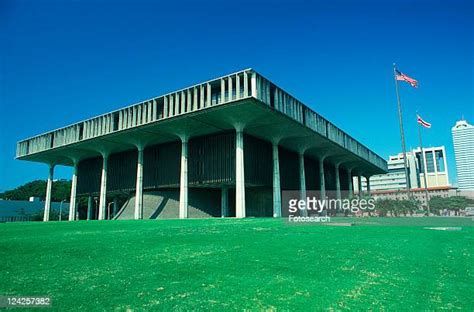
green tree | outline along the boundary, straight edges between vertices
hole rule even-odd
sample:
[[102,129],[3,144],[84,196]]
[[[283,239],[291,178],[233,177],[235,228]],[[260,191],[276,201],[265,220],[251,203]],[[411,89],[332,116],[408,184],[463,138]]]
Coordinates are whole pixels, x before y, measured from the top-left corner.
[[393,201],[389,199],[377,199],[375,203],[375,209],[377,212],[379,216],[386,216],[393,211]]
[[467,198],[462,196],[458,196],[446,197],[435,196],[435,197],[430,198],[429,205],[430,203],[430,209],[434,214],[440,215],[440,212],[445,209],[455,212],[455,215],[459,215],[460,210],[464,209],[473,203],[473,201]]
[[413,214],[417,210],[419,205],[417,201],[411,200],[404,200],[382,199],[378,199],[376,202],[376,210],[380,216],[385,216],[389,215],[397,217],[401,215]]
[[451,197],[445,198],[447,207],[447,209],[455,212],[455,215],[459,215],[459,210],[463,210],[471,204],[471,201],[465,197],[461,196],[455,196]]
[[446,208],[446,203],[445,199],[439,196],[434,196],[429,199],[429,202],[430,212],[436,215],[440,215],[442,210]]

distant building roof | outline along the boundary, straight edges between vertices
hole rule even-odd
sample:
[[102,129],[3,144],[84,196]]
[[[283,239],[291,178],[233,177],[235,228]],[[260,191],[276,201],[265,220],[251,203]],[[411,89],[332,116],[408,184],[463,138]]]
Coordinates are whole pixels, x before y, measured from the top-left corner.
[[455,125],[452,129],[453,131],[465,128],[472,128],[473,126],[469,124],[466,120],[462,119],[462,120],[457,121]]

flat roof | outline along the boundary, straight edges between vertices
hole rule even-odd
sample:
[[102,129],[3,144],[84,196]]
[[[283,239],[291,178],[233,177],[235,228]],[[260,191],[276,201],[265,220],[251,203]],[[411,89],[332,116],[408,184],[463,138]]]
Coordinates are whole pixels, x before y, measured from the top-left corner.
[[253,70],[246,69],[153,98],[104,114],[23,140],[17,143],[17,159],[59,164],[70,166],[74,161],[99,155],[104,152],[111,153],[133,148],[139,144],[155,144],[175,140],[181,135],[198,136],[233,129],[237,123],[243,125],[245,133],[271,141],[277,140],[283,146],[298,152],[303,151],[317,158],[323,156],[348,167],[363,168],[368,175],[387,172],[387,164],[385,160],[292,96]]

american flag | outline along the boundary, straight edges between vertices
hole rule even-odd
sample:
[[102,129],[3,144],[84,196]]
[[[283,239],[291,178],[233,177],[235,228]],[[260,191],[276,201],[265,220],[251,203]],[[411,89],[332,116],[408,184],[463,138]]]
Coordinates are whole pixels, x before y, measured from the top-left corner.
[[418,114],[417,116],[417,122],[421,125],[426,128],[431,128],[431,123],[424,121]]
[[417,88],[418,86],[418,81],[410,77],[403,73],[398,70],[395,70],[396,74],[396,80],[399,80],[408,82],[412,87]]

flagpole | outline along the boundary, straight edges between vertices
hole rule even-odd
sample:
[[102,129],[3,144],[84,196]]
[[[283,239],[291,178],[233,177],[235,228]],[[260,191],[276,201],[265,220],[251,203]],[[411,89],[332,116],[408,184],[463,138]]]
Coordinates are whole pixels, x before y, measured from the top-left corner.
[[421,130],[421,126],[418,122],[418,132],[420,148],[420,153],[421,151],[420,157],[421,155],[420,159],[422,163],[424,182],[424,189],[426,201],[427,211],[429,217],[430,210],[429,203],[429,196],[427,186],[427,177],[426,179],[427,174],[427,170],[425,170],[425,157],[423,149]]
[[399,120],[400,131],[402,150],[404,161],[404,167],[406,179],[406,185],[407,195],[409,199],[411,197],[410,190],[410,182],[408,170],[407,154],[406,153],[405,139],[403,127],[403,123],[402,112],[399,93],[398,86],[398,81],[396,77],[396,65],[397,64],[393,63],[393,68],[395,84],[397,99],[398,114]]

